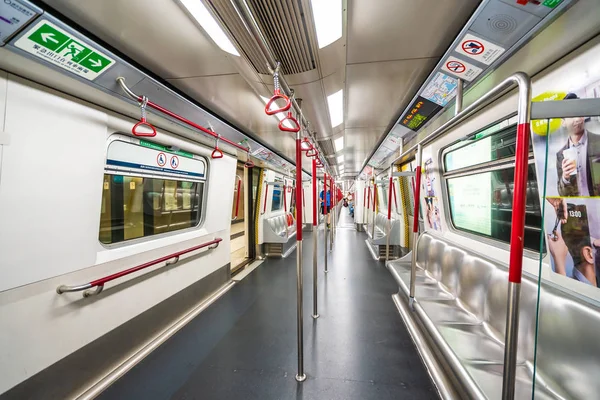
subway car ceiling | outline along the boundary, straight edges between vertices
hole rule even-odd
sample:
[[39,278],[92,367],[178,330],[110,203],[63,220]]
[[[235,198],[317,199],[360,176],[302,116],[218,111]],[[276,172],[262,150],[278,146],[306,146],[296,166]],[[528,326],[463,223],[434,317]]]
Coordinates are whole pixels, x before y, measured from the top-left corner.
[[[519,69],[533,76],[596,34],[593,12],[599,2],[590,0],[570,14],[568,10],[577,0],[549,1],[538,4],[514,0],[425,0],[331,1],[333,9],[341,4],[342,14],[315,6],[310,0],[280,2],[278,7],[270,7],[265,0],[163,1],[148,7],[144,0],[98,2],[69,0],[21,1],[16,2],[35,13],[6,38],[6,45],[0,49],[1,68],[139,120],[140,110],[115,81],[121,75],[131,90],[229,139],[249,147],[256,163],[285,173],[294,169],[295,147],[294,136],[277,129],[281,115],[267,116],[264,111],[266,101],[273,93],[273,80],[259,42],[252,34],[242,10],[251,10],[265,43],[281,66],[281,74],[302,102],[302,112],[310,124],[308,128],[332,174],[350,179],[372,169],[384,170],[409,147],[451,118],[458,76],[463,79],[465,106]],[[24,48],[23,40],[44,20],[116,62],[89,79],[48,62]],[[215,139],[183,128],[177,121],[151,113],[148,120],[190,139],[215,147]],[[309,158],[304,159],[305,180],[310,175]],[[238,149],[239,159],[247,157]],[[225,144],[223,150],[236,151]],[[534,56],[542,50],[544,57]]]

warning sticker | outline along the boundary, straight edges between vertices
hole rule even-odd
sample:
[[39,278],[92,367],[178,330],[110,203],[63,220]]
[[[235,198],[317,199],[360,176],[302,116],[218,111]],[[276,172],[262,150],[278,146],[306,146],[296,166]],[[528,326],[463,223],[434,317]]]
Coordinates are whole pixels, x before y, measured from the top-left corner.
[[450,73],[455,76],[465,80],[470,81],[477,77],[482,71],[482,69],[464,61],[454,57],[449,57],[445,62],[441,69],[445,71]]
[[460,44],[456,47],[455,51],[478,61],[484,64],[489,65],[497,59],[505,50],[505,49],[499,46],[471,34],[466,34]]

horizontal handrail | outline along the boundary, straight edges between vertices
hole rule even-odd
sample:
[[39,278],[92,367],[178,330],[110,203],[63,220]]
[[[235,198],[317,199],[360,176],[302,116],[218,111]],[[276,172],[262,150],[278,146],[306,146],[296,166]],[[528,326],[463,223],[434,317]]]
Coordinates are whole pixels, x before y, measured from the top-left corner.
[[[103,290],[105,283],[161,263],[166,262],[165,266],[174,264],[178,262],[180,256],[197,250],[211,246],[209,249],[215,249],[223,239],[217,238],[208,242],[174,253],[168,255],[148,262],[119,272],[100,278],[85,284],[70,286],[64,285],[60,285],[56,290],[59,295],[68,292],[75,292],[85,290],[82,296],[87,297],[98,294]],[[95,291],[86,290],[96,287]]]
[[[157,104],[147,100],[147,106],[156,110],[203,132],[215,138],[217,138],[245,152],[249,152],[249,148],[243,146],[219,135],[209,129],[203,127]],[[143,96],[136,95],[125,83],[125,78],[118,76],[117,81],[124,92],[130,97],[140,102],[143,101]],[[222,151],[220,158],[222,157]]]

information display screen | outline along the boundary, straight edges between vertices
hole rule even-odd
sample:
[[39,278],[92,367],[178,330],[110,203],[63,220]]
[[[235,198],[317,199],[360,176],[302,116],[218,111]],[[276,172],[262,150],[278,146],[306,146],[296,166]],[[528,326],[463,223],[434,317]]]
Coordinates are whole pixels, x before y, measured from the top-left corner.
[[416,131],[427,121],[439,111],[442,107],[435,103],[420,96],[419,95],[408,111],[404,115],[401,120],[400,124],[414,131]]

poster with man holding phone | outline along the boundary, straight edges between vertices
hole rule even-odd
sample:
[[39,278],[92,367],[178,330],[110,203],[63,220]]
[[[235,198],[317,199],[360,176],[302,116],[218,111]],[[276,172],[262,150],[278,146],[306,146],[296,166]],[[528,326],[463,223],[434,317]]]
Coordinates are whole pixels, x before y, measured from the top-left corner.
[[[550,254],[552,268],[554,272],[592,286],[600,287],[600,119],[596,117],[573,117],[550,120],[532,121],[532,143],[535,156],[538,182],[541,186],[546,181],[545,193],[546,205],[544,220],[547,248]],[[600,89],[600,81],[575,92],[553,94],[556,100],[561,99],[565,101],[587,97],[599,97]],[[552,94],[546,93],[536,99],[544,101]],[[542,186],[540,193],[544,193]]]

